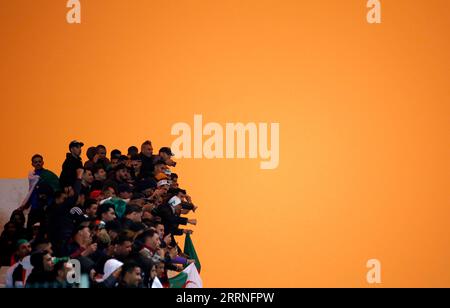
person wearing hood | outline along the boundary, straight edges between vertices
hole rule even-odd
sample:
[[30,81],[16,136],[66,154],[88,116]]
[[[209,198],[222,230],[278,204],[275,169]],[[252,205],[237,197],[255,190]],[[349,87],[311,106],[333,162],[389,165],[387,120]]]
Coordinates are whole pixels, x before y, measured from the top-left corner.
[[80,157],[84,143],[75,140],[69,143],[69,153],[66,154],[66,158],[62,166],[62,171],[60,177],[60,183],[62,188],[70,186],[73,186],[77,178],[77,170],[83,168],[81,157]]
[[116,259],[110,259],[105,263],[103,272],[104,272],[102,279],[100,279],[96,286],[96,287],[101,288],[113,288],[117,286],[118,285],[121,274],[122,266],[123,266],[123,262],[119,261]]

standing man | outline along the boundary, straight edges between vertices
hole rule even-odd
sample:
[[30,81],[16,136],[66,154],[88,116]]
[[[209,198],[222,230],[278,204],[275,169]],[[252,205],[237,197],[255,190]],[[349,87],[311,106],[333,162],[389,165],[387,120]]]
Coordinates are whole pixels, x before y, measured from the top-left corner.
[[69,186],[73,186],[77,178],[77,169],[82,169],[83,167],[82,161],[80,156],[82,151],[81,147],[85,144],[75,140],[69,143],[69,149],[70,152],[66,154],[66,158],[62,166],[62,171],[60,177],[60,182],[62,188]]
[[60,191],[60,185],[58,177],[51,171],[44,168],[44,161],[43,156],[39,154],[34,154],[31,159],[31,162],[34,169],[29,175],[29,191],[19,210],[24,210],[31,207],[28,215],[27,228],[31,230],[31,226],[37,222],[42,222],[44,217],[44,202],[50,202],[53,200],[42,200],[50,198],[55,192]]

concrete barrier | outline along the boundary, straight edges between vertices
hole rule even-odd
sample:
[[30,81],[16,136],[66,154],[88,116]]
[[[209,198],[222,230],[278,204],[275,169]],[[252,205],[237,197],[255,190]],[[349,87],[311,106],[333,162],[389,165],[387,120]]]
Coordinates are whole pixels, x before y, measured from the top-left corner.
[[0,179],[0,231],[3,231],[4,224],[8,221],[12,211],[19,207],[24,199],[28,191],[28,179]]

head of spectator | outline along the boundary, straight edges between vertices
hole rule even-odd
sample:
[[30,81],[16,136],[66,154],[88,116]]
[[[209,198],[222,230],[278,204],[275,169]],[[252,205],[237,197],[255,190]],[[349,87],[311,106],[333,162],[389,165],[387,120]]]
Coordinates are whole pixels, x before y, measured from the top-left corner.
[[106,280],[107,279],[111,276],[114,276],[116,280],[118,280],[120,276],[121,272],[121,269],[123,265],[123,263],[115,259],[110,259],[105,263],[103,272],[104,274],[102,278],[102,280]]
[[54,197],[54,201],[56,205],[60,205],[64,203],[67,197],[67,195],[65,191],[57,191],[59,192],[55,192]]
[[129,177],[129,172],[125,164],[119,164],[114,168],[115,176],[115,181],[119,182],[125,182]]
[[69,272],[73,270],[73,264],[64,260],[61,260],[55,264],[54,267],[53,271],[54,271],[56,276],[55,279],[61,286],[65,286],[68,282],[67,278],[69,273]]
[[169,190],[170,186],[170,182],[167,180],[159,180],[157,184],[157,188],[156,193],[161,196],[166,196],[166,195]]
[[154,162],[154,169],[153,174],[156,175],[160,174],[161,172],[163,175],[166,168],[166,163],[161,159],[156,159]]
[[122,260],[123,260],[128,257],[132,250],[133,240],[129,235],[128,233],[124,232],[123,232],[119,234],[119,236],[115,239],[114,246],[114,255],[117,259]]
[[84,203],[84,213],[91,219],[95,219],[98,206],[98,204],[97,200],[93,199],[86,199]]
[[41,273],[45,272],[49,273],[53,271],[54,267],[53,259],[51,255],[48,251],[38,251],[30,255],[30,261],[33,268],[32,274],[35,273]]
[[89,161],[93,161],[95,156],[97,153],[97,148],[95,147],[89,147],[86,151],[86,155]]
[[1,237],[6,240],[7,239],[11,239],[15,237],[17,233],[17,226],[14,222],[8,221],[4,226],[3,231]]
[[35,171],[35,172],[43,169],[44,165],[44,163],[43,156],[39,154],[35,154],[34,156],[33,154],[31,161],[33,167]]
[[142,282],[142,275],[140,266],[137,263],[133,262],[126,262],[122,267],[121,277],[121,281],[120,286],[126,288],[139,288]]
[[90,186],[93,182],[94,181],[94,177],[91,170],[89,169],[84,169],[83,175],[82,178],[82,185],[86,186]]
[[156,275],[161,281],[165,276],[165,266],[164,262],[160,262],[156,264]]
[[69,151],[74,157],[79,158],[82,152],[82,148],[84,145],[85,144],[76,140],[75,140],[71,142],[70,141],[69,147]]
[[130,146],[127,151],[127,156],[130,158],[135,155],[138,155],[139,153],[139,151],[137,147],[135,146]]
[[137,205],[131,204],[133,205],[127,205],[125,212],[125,218],[135,223],[138,223],[142,221],[142,208]]
[[90,232],[89,224],[85,222],[83,222],[76,227],[74,231],[73,240],[81,247],[85,247],[91,243],[92,239],[91,230]]
[[144,205],[142,209],[143,209],[142,216],[142,220],[146,220],[153,221],[154,217],[153,212],[155,206],[152,204],[147,203],[147,204]]
[[121,231],[121,225],[117,220],[113,220],[105,223],[105,230],[106,230],[110,238],[111,242],[116,242],[116,240],[118,237]]
[[133,195],[132,189],[129,184],[123,183],[118,186],[118,192],[119,198],[127,200],[131,199],[131,198]]
[[16,249],[15,256],[17,260],[17,261],[21,260],[25,257],[30,254],[32,250],[31,245],[28,240],[24,239],[21,239],[17,241],[16,245]]
[[137,154],[133,154],[135,155],[130,156],[130,164],[133,169],[136,172],[134,173],[139,173],[140,169],[142,165],[142,161],[140,156]]
[[40,237],[35,240],[32,245],[33,249],[33,251],[46,251],[53,255],[53,251],[51,242],[47,239]]
[[96,154],[97,154],[99,159],[103,160],[106,159],[107,151],[106,147],[105,146],[100,144],[101,145],[97,145],[96,150]]
[[95,166],[92,171],[92,172],[94,176],[95,180],[100,181],[102,182],[106,180],[107,176],[107,174],[104,168],[100,166]]
[[114,197],[116,196],[115,188],[113,186],[109,185],[110,186],[105,186],[102,191],[102,198],[104,199]]
[[153,149],[151,141],[147,140],[143,142],[141,146],[141,154],[148,158],[151,158],[153,154]]
[[176,165],[176,163],[172,158],[174,155],[170,148],[168,147],[163,147],[159,150],[159,154],[158,154],[164,161],[168,166],[175,167]]
[[113,204],[106,202],[105,202],[98,207],[97,212],[97,218],[106,223],[107,223],[116,219],[116,217],[115,208]]
[[165,230],[164,225],[162,222],[154,222],[154,226],[156,231],[159,235],[160,239],[163,239],[165,234]]
[[149,197],[153,194],[155,189],[157,185],[157,182],[153,179],[145,179],[141,181],[140,181],[137,186],[137,191],[141,192],[144,196],[148,198]]
[[14,210],[11,215],[10,217],[10,221],[14,223],[18,227],[23,228],[25,224],[25,216],[22,210]]
[[178,175],[175,173],[171,173],[169,177],[169,178],[171,181],[171,188],[176,188],[180,187],[178,185]]
[[117,149],[115,149],[111,151],[111,158],[110,163],[111,161],[111,167],[114,168],[117,166],[119,159],[121,155],[121,151]]
[[152,229],[149,229],[142,233],[139,237],[143,244],[145,248],[149,249],[152,253],[154,253],[158,250],[160,249],[161,242],[159,234],[156,230]]

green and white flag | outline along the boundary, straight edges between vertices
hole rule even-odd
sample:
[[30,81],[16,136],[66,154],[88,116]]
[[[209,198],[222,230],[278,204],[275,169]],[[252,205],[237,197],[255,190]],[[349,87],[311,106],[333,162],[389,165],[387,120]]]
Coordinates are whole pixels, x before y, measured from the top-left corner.
[[176,276],[169,279],[170,288],[203,288],[203,286],[201,278],[194,263],[193,263],[188,266],[180,273]]
[[199,273],[201,272],[201,266],[200,261],[197,254],[193,243],[189,233],[186,235],[184,247],[184,251],[183,252],[189,256],[189,259],[194,259],[196,267]]

